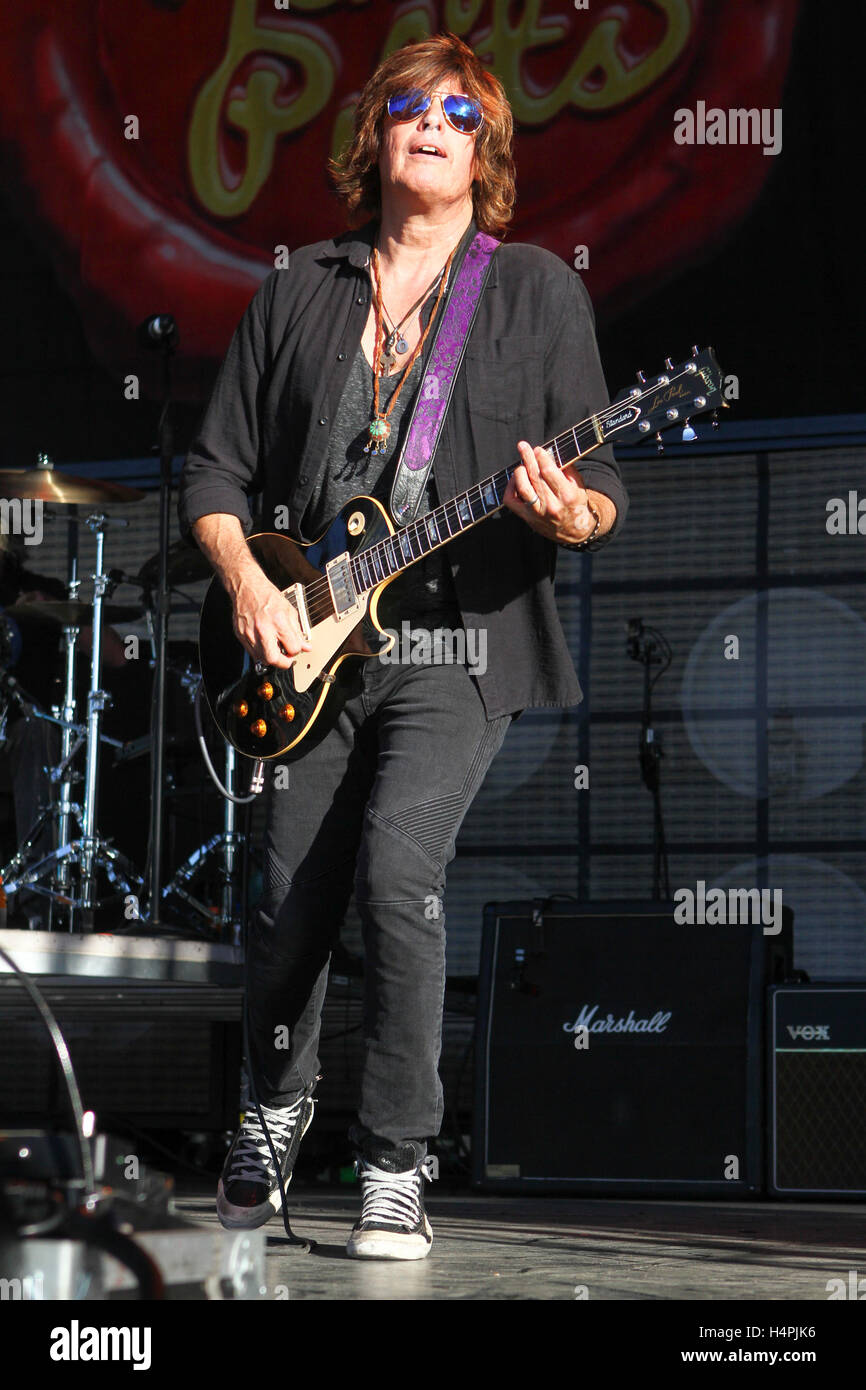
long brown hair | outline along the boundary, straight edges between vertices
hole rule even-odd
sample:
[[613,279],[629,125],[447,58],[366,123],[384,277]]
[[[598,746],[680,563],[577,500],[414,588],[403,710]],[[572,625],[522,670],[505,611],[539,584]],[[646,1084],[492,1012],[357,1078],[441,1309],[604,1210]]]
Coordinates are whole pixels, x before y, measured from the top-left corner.
[[512,154],[513,126],[511,111],[503,87],[469,47],[451,32],[419,41],[412,41],[384,59],[365,85],[356,108],[354,135],[337,159],[328,162],[338,196],[353,227],[381,214],[381,191],[378,161],[388,99],[398,91],[415,88],[429,91],[453,76],[459,79],[462,91],[481,103],[485,119],[476,139],[476,176],[472,186],[474,213],[479,229],[492,235],[503,235],[512,216],[515,199],[514,163]]

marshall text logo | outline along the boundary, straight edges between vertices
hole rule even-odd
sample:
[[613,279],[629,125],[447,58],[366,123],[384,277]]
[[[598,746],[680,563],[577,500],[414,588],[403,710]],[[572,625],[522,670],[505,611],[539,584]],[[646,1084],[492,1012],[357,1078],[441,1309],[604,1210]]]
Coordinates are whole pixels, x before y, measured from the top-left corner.
[[574,1022],[564,1022],[562,1031],[569,1032],[585,1031],[591,1033],[662,1033],[666,1028],[672,1016],[671,1012],[658,1011],[650,1017],[635,1018],[634,1011],[630,1010],[627,1016],[616,1018],[609,1012],[606,1017],[595,1018],[599,1005],[584,1005]]

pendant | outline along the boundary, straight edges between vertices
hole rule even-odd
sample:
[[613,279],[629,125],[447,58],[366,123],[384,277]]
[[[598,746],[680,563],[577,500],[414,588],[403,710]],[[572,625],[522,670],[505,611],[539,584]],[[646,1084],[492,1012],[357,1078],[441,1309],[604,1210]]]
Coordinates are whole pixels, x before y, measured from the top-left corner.
[[383,454],[385,450],[385,445],[391,431],[390,421],[380,416],[373,419],[369,426],[369,442],[364,448],[363,452],[373,455]]
[[402,335],[400,335],[397,340],[395,345],[397,353],[404,354],[408,351],[408,343]]

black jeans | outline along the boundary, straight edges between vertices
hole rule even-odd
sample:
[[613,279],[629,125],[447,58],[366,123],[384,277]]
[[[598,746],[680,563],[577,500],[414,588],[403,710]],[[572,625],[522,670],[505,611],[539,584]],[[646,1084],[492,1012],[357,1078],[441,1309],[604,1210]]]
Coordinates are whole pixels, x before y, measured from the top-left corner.
[[438,1073],[445,980],[445,869],[454,855],[457,831],[511,723],[511,714],[489,722],[470,672],[463,664],[389,665],[374,657],[362,665],[357,687],[330,734],[286,774],[276,771],[270,782],[264,893],[250,927],[247,967],[251,1065],[260,1101],[271,1106],[287,1106],[314,1087],[319,1063],[317,1047],[330,958],[354,886],[365,946],[364,1060],[355,1142],[374,1138],[391,1146],[436,1136],[443,1118],[443,1091]]

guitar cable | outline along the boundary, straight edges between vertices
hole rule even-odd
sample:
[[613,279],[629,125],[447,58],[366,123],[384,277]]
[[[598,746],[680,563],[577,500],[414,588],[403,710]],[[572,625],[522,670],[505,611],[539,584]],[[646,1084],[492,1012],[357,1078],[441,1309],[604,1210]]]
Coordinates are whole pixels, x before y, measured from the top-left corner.
[[235,795],[223,785],[211,759],[207,745],[201,715],[201,696],[202,686],[200,681],[196,689],[194,704],[194,714],[197,738],[204,762],[213,782],[222,796],[237,805],[245,805],[250,803],[260,794],[264,787],[264,760],[256,760],[251,777],[249,794],[242,796]]
[[[247,945],[248,928],[245,923],[244,936],[244,971],[245,977],[243,1011],[243,1035],[246,1072],[251,1097],[261,1127],[265,1137],[279,1188],[284,1228],[289,1243],[300,1248],[304,1253],[309,1254],[318,1246],[314,1239],[300,1237],[293,1232],[289,1219],[286,1192],[280,1164],[264,1116],[257,1092],[250,1059],[249,1034],[248,1019],[249,1015],[247,973],[248,952]],[[301,1123],[300,1114],[297,1122]]]
[[[292,1230],[289,1218],[287,1200],[280,1164],[258,1097],[250,1059],[248,997],[248,921],[245,919],[243,948],[244,964],[244,995],[242,1016],[244,1050],[250,1094],[261,1128],[265,1136],[280,1192],[283,1221],[286,1235],[290,1243],[309,1253],[317,1246],[315,1241],[297,1236]],[[224,787],[215,769],[208,750],[201,717],[201,683],[198,684],[194,702],[194,712],[197,737],[205,764],[214,783],[222,796],[239,805],[249,805],[264,788],[264,760],[256,760],[251,779],[249,795],[238,797]]]

